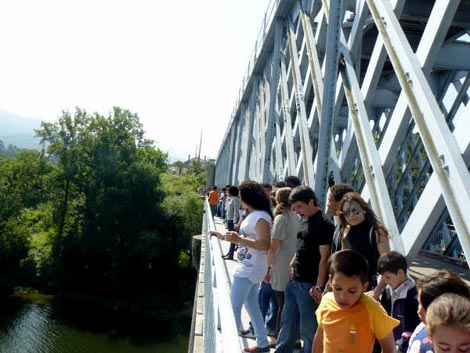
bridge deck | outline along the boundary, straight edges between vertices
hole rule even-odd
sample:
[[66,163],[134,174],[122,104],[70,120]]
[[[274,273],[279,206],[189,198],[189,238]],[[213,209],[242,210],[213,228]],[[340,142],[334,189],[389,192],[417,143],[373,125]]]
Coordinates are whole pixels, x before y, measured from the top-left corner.
[[[441,261],[423,254],[419,254],[414,261],[412,261],[409,271],[410,276],[416,279],[429,275],[439,269],[446,268],[455,272],[460,276],[470,285],[470,270],[464,268],[453,264]],[[231,282],[233,278],[232,275],[237,263],[236,261],[225,261],[226,270],[230,277]],[[222,219],[215,217],[215,225],[218,231],[223,233],[223,232],[227,231]],[[240,341],[243,348],[255,345],[255,339],[248,339],[240,337]],[[243,308],[242,317],[245,329],[248,327],[249,319],[247,312]],[[227,253],[229,248],[229,243],[222,240],[221,245],[222,245],[223,253]],[[274,353],[274,348],[270,350]]]

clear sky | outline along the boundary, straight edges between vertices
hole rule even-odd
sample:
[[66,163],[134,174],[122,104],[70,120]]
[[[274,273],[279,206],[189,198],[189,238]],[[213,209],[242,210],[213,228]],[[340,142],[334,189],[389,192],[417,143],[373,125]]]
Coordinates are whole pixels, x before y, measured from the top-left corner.
[[267,7],[270,0],[16,0],[0,2],[0,108],[19,115],[53,121],[65,110],[73,111],[75,106],[105,115],[116,105],[138,114],[149,137],[157,142],[156,146],[169,153],[171,158],[185,159],[189,154],[194,155],[203,130],[202,155],[215,159],[221,143]]

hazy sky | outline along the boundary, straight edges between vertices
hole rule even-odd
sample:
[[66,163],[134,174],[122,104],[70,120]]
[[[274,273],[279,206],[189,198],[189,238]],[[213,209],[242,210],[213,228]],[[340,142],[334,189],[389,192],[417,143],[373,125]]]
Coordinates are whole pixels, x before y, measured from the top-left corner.
[[35,117],[51,121],[56,119],[64,109],[73,111],[76,106],[105,115],[116,105],[138,114],[149,138],[154,139],[160,148],[170,153],[170,157],[184,158],[195,153],[203,129],[202,156],[216,157],[240,88],[269,0],[19,0],[0,2],[0,108],[22,116]]

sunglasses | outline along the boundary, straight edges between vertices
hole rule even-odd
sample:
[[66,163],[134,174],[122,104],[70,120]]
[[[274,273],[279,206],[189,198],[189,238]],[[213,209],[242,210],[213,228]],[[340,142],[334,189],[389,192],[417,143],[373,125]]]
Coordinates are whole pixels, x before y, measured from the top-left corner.
[[354,207],[349,210],[342,211],[342,215],[343,214],[345,218],[348,218],[351,214],[358,215],[362,212],[362,208],[360,207]]

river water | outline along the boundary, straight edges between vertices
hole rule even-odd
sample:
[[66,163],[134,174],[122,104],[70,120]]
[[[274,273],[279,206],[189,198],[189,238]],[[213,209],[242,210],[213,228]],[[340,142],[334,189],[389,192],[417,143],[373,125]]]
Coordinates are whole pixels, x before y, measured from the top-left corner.
[[102,330],[98,332],[94,329],[85,329],[82,324],[79,328],[71,322],[66,323],[58,319],[57,310],[52,299],[44,296],[28,296],[24,297],[11,297],[0,301],[0,353],[112,353],[187,353],[187,337],[179,336],[169,342],[160,343],[151,337],[141,337],[137,339],[120,331],[119,333]]

